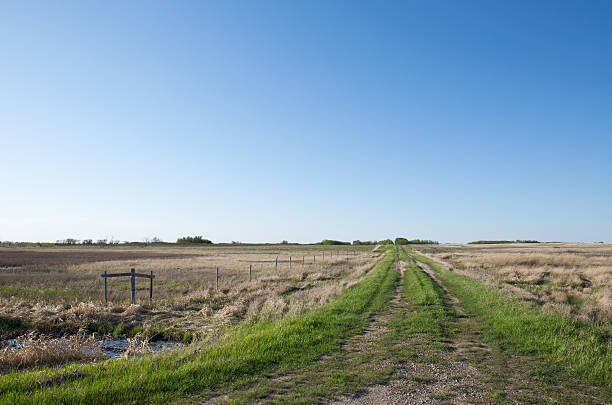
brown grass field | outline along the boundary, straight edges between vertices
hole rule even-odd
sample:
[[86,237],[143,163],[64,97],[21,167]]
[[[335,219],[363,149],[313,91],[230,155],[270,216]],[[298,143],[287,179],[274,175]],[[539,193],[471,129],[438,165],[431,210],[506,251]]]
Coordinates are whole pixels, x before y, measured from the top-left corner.
[[[222,331],[225,326],[242,322],[271,319],[300,314],[305,310],[327,302],[349,286],[359,281],[381,256],[370,247],[357,248],[349,247],[274,245],[219,246],[192,247],[168,246],[129,247],[0,248],[0,317],[4,346],[7,340],[33,331],[47,334],[41,341],[48,342],[60,336],[72,336],[79,333],[113,334],[117,336],[131,336],[137,333],[152,339],[163,337],[189,341],[193,339],[209,339]],[[131,267],[142,273],[154,272],[153,300],[149,302],[149,279],[136,279],[137,305],[130,305],[129,277],[108,279],[109,304],[104,303],[104,282],[100,275],[104,272],[127,272]],[[215,288],[215,271],[219,267],[219,289]],[[249,265],[253,266],[252,281],[249,281]],[[278,268],[274,264],[278,256]]]
[[526,300],[540,304],[543,310],[559,313],[598,325],[612,325],[612,244],[554,243],[526,244],[456,245],[432,245],[418,249],[424,253],[432,257],[450,264],[457,270],[469,276],[500,287]]

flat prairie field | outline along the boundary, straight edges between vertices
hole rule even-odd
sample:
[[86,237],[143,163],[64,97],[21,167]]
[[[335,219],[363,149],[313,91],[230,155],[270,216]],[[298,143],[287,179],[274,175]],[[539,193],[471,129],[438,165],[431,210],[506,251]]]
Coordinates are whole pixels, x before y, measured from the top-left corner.
[[[600,244],[519,243],[488,245],[324,246],[320,245],[146,246],[15,248],[0,248],[0,332],[0,404],[59,403],[92,404],[176,403],[341,404],[404,403],[538,403],[597,404],[612,403],[612,324],[609,314],[612,246]],[[107,279],[108,303],[104,298],[104,273],[127,273],[133,267],[138,274],[154,274],[153,299],[149,300],[150,279],[136,279],[136,305],[131,304],[129,277]]]
[[513,243],[505,244],[431,245],[417,248],[423,253],[449,264],[458,271],[468,276],[502,288],[523,299],[539,305],[544,312],[557,313],[596,325],[612,325],[612,244],[560,243]]
[[[58,335],[74,333],[78,330],[127,336],[142,332],[154,338],[167,337],[188,341],[196,337],[204,338],[223,326],[245,321],[268,320],[299,314],[308,309],[325,303],[359,280],[382,255],[368,247],[301,245],[234,245],[230,246],[200,246],[94,247],[0,248],[0,328],[6,340],[32,330]],[[136,277],[136,305],[130,305],[130,277],[107,278],[107,302],[105,302],[103,273],[128,273],[132,267],[137,273],[154,274],[152,299],[150,299],[150,280]]]

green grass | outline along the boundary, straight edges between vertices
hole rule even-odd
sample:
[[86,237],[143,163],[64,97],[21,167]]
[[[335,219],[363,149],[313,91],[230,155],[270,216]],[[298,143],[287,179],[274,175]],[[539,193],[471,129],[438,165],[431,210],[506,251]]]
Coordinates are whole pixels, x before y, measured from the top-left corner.
[[437,263],[425,257],[414,255],[415,259],[426,263],[437,273],[440,280],[449,291],[460,300],[461,305],[467,312],[476,316],[482,324],[484,334],[488,341],[511,348],[519,353],[538,357],[572,375],[581,376],[587,381],[598,386],[612,389],[612,340],[607,329],[589,325],[562,316],[543,313],[538,308],[494,287],[486,285],[481,282],[448,270]]
[[51,302],[66,301],[70,302],[83,301],[87,298],[79,290],[79,288],[73,287],[49,286],[0,286],[0,297],[8,298],[15,297],[33,301],[46,301]]
[[414,374],[410,376],[409,379],[415,382],[422,384],[428,384],[436,380],[431,377],[427,376],[418,374]]
[[[402,285],[401,301],[386,306],[379,316],[390,316],[383,324],[387,329],[381,337],[364,345],[346,341],[342,349],[312,363],[302,365],[298,368],[280,368],[271,376],[264,376],[240,389],[233,389],[228,398],[230,403],[250,403],[258,399],[260,404],[304,404],[321,403],[342,396],[357,393],[372,385],[385,383],[394,376],[397,370],[401,370],[405,362],[415,362],[440,365],[445,363],[436,353],[439,348],[447,349],[449,338],[455,328],[455,317],[445,301],[445,292],[416,266],[412,265],[405,270]],[[389,287],[394,287],[399,279],[399,273],[393,271],[388,273],[385,290],[389,291]],[[413,384],[426,384],[434,381],[430,376],[418,374],[412,380]]]
[[[397,273],[389,270],[395,259],[395,254],[388,254],[360,283],[347,290],[333,302],[297,317],[236,327],[225,338],[214,344],[195,346],[186,349],[146,356],[126,361],[107,361],[96,364],[76,364],[44,368],[38,371],[14,372],[0,377],[0,403],[143,403],[162,403],[172,399],[194,395],[204,395],[227,386],[237,387],[265,373],[278,368],[298,368],[313,362],[323,355],[339,351],[342,340],[364,328],[373,312],[380,311],[392,297]],[[338,375],[337,380],[342,381],[344,377]]]
[[8,317],[0,317],[0,331],[7,331],[19,329],[23,329],[28,328],[29,324],[18,318]]
[[445,301],[445,293],[435,282],[416,265],[411,264],[407,266],[404,272],[403,289],[402,295],[409,301],[414,309],[414,316],[407,317],[402,321],[409,326],[409,330],[404,329],[403,333],[413,334],[414,333],[423,333],[428,335],[430,339],[444,340],[449,337],[452,332],[454,319],[454,313],[449,308]]

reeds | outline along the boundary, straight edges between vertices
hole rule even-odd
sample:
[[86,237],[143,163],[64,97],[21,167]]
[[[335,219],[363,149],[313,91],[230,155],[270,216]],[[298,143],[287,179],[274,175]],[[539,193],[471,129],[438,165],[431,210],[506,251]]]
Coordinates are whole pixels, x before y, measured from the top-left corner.
[[13,340],[10,345],[0,349],[0,368],[4,369],[25,368],[54,364],[59,364],[76,361],[100,359],[104,357],[101,341],[95,339],[94,335],[88,335],[80,333],[67,337],[56,338],[35,332],[31,332]]

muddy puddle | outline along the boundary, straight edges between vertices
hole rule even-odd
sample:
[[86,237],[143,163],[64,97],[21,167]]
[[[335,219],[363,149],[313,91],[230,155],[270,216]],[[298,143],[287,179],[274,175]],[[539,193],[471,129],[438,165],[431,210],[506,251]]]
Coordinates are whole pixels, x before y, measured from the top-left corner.
[[[130,346],[130,342],[126,339],[119,339],[115,340],[104,340],[102,344],[102,349],[105,355],[110,358],[121,356]],[[134,343],[138,346],[145,345],[150,347],[151,351],[156,352],[172,348],[182,347],[186,346],[182,343],[165,341],[148,342],[138,341],[138,340]]]

